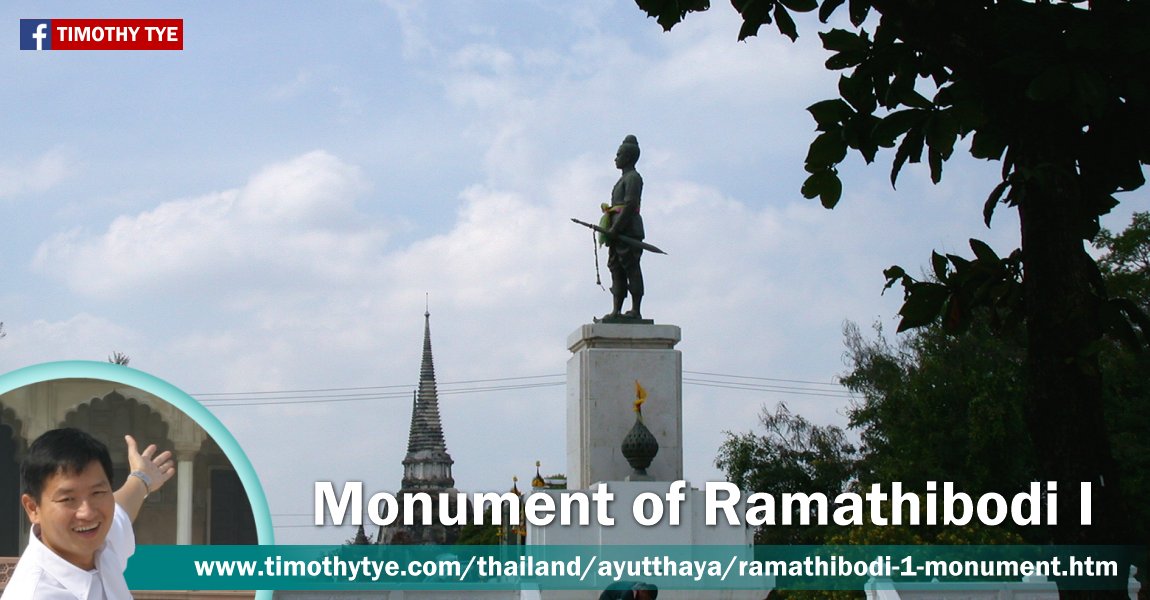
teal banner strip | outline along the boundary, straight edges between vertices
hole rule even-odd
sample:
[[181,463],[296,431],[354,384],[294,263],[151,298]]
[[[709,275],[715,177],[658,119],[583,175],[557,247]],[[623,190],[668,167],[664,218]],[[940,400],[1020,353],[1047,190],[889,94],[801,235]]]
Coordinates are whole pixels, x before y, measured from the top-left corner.
[[125,573],[134,590],[388,590],[510,590],[522,588],[600,590],[622,581],[650,583],[666,590],[772,589],[862,590],[868,587],[927,588],[960,584],[977,587],[1007,583],[1051,586],[1055,581],[1063,589],[1127,589],[1131,564],[1145,556],[1144,548],[1109,546],[754,546],[650,546],[140,546]]

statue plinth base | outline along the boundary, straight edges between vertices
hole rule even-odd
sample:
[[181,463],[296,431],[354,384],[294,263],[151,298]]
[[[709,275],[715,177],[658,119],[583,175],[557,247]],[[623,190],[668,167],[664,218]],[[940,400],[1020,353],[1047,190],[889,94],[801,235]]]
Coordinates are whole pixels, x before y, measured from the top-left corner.
[[[614,525],[593,522],[578,527],[554,522],[541,526],[528,523],[526,543],[530,546],[571,545],[610,547],[621,545],[727,546],[745,561],[753,558],[754,529],[741,524],[707,525],[705,492],[685,486],[682,505],[677,508],[678,524],[672,526],[670,517],[650,525],[640,525],[632,512],[639,496],[665,498],[683,476],[682,419],[682,358],[675,346],[682,338],[679,326],[643,324],[630,320],[624,323],[599,322],[582,326],[568,337],[568,348],[573,354],[567,364],[568,488],[587,491],[601,481],[615,497],[607,512]],[[633,468],[624,456],[622,443],[637,422],[634,408],[636,379],[648,393],[642,408],[642,423],[658,443],[658,451],[646,469],[636,456],[644,458],[650,454],[632,453],[637,465]],[[720,590],[692,590],[660,589],[658,597],[669,600],[708,598],[727,600],[757,600],[766,596],[775,581],[765,576],[756,589]],[[529,590],[538,600],[572,600],[596,597],[595,590]],[[601,590],[615,581],[592,572],[595,587]],[[539,493],[555,495],[554,506],[562,504],[559,496],[569,490],[535,490]]]
[[593,323],[616,324],[629,324],[650,325],[654,324],[654,319],[637,318],[621,315],[606,315],[602,317],[597,317],[593,319]]
[[583,325],[568,337],[568,347],[573,354],[567,364],[567,471],[569,488],[582,489],[597,481],[622,481],[635,472],[621,452],[621,444],[635,422],[634,401],[636,397],[635,382],[639,381],[648,393],[642,409],[644,422],[659,443],[659,451],[646,471],[654,481],[675,481],[683,478],[682,419],[682,368],[681,353],[673,348],[681,338],[680,328],[673,325],[636,324],[633,320],[629,323],[597,323]]

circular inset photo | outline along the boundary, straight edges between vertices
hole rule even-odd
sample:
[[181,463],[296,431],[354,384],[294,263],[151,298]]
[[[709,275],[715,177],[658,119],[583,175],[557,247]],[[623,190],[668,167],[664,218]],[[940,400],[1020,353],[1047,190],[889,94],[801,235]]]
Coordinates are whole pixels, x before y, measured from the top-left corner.
[[[75,361],[32,366],[0,376],[0,591],[13,592],[21,585],[58,585],[70,589],[100,583],[108,591],[127,585],[122,574],[137,545],[238,545],[274,543],[266,499],[246,456],[219,421],[190,396],[161,380],[134,369],[109,363]],[[133,591],[136,600],[151,598],[146,592]],[[29,571],[48,575],[29,578]],[[253,591],[234,596],[252,598]],[[33,598],[41,590],[27,590]]]

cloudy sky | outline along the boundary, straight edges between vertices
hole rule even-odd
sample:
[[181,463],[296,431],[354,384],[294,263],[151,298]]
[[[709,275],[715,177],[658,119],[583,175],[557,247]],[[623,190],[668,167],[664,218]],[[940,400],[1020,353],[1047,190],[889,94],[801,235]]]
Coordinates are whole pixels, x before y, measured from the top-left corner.
[[[0,371],[64,359],[104,360],[112,353],[200,398],[235,435],[263,480],[280,543],[339,543],[349,532],[308,526],[314,480],[362,480],[369,491],[398,488],[428,304],[445,431],[458,487],[472,492],[507,488],[515,475],[529,480],[539,459],[546,473],[565,471],[564,386],[567,335],[610,307],[609,294],[597,287],[591,234],[567,219],[593,220],[615,181],[614,151],[625,134],[636,134],[643,148],[644,214],[649,238],[670,256],[645,256],[646,316],[683,328],[686,478],[695,483],[722,477],[712,462],[726,431],[748,431],[762,408],[782,402],[815,422],[844,424],[845,394],[829,385],[844,371],[842,329],[845,320],[894,328],[901,293],[881,294],[884,267],[925,265],[931,250],[966,252],[966,239],[979,236],[1004,252],[1017,245],[1017,221],[1004,209],[988,231],[979,215],[999,166],[960,159],[949,162],[942,186],[931,186],[925,168],[905,168],[897,192],[888,184],[889,154],[870,169],[854,158],[843,169],[846,192],[834,212],[801,197],[802,163],[814,126],[804,107],[833,95],[837,76],[826,71],[812,20],[796,45],[775,34],[738,44],[738,16],[724,3],[666,33],[627,0],[421,2],[416,0],[183,2],[9,0],[0,7],[6,41],[0,54],[0,203],[5,225],[0,242],[0,316],[8,336],[0,341]],[[183,18],[186,48],[178,52],[19,52],[19,18]],[[1143,194],[1127,202],[1104,224],[1120,230],[1132,209],[1147,207]]]

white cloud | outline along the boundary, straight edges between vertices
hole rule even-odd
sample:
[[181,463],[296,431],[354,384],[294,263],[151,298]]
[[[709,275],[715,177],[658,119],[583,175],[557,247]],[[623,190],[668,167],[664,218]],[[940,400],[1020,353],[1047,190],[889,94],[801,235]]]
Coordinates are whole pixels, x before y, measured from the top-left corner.
[[378,252],[386,239],[382,226],[363,226],[356,212],[355,201],[367,189],[357,169],[324,152],[313,152],[267,168],[253,176],[245,186],[190,199],[168,201],[146,212],[118,217],[101,233],[93,234],[79,228],[54,236],[39,246],[32,266],[38,271],[62,279],[76,292],[102,298],[128,297],[143,292],[225,285],[239,292],[253,285],[283,286],[307,274],[327,282],[344,282],[351,274],[347,265],[361,262]]
[[405,58],[412,59],[434,52],[434,47],[426,30],[426,14],[423,9],[424,3],[419,0],[383,0],[383,4],[392,10],[397,18],[403,42],[403,53]]
[[[4,345],[5,355],[9,360],[4,361],[6,370],[37,363],[65,360],[104,360],[117,350],[131,356],[148,344],[146,338],[126,327],[99,316],[86,313],[79,313],[64,320],[46,320],[40,319],[29,322],[11,322],[5,324],[6,335],[0,343]],[[10,361],[17,356],[17,362]]]
[[471,69],[483,70],[498,75],[509,73],[516,66],[516,58],[508,51],[491,44],[470,44],[458,51],[451,57],[450,62],[453,68],[462,70]]
[[295,98],[306,91],[313,83],[315,79],[315,75],[313,71],[305,68],[298,71],[292,80],[277,85],[271,88],[268,93],[269,98],[276,100],[283,100]]
[[626,133],[637,133],[652,157],[662,155],[669,175],[682,168],[706,169],[710,164],[752,165],[760,171],[801,170],[801,159],[785,164],[775,158],[804,153],[815,125],[802,110],[821,98],[811,92],[817,81],[832,91],[835,77],[821,66],[826,55],[813,34],[794,44],[773,35],[739,44],[734,40],[739,20],[734,11],[714,10],[689,20],[670,34],[658,33],[654,24],[641,35],[625,35],[593,29],[568,43],[561,34],[555,44],[540,47],[521,44],[512,36],[471,38],[461,35],[440,65],[431,57],[424,67],[442,83],[445,98],[467,115],[465,136],[482,153],[488,184],[515,189],[529,189],[540,175],[569,159],[572,149],[596,148],[608,166],[616,144]]
[[815,35],[805,36],[794,42],[773,34],[750,38],[742,43],[736,42],[734,34],[739,28],[738,15],[731,11],[721,11],[695,22],[693,18],[662,38],[662,51],[641,79],[641,86],[653,88],[670,97],[683,97],[693,103],[723,101],[739,107],[760,106],[778,98],[809,93],[812,84],[835,80],[822,66],[826,56]]
[[55,148],[36,158],[9,165],[0,164],[0,199],[23,196],[29,194],[41,193],[51,189],[74,174],[78,167],[70,152],[62,148]]

